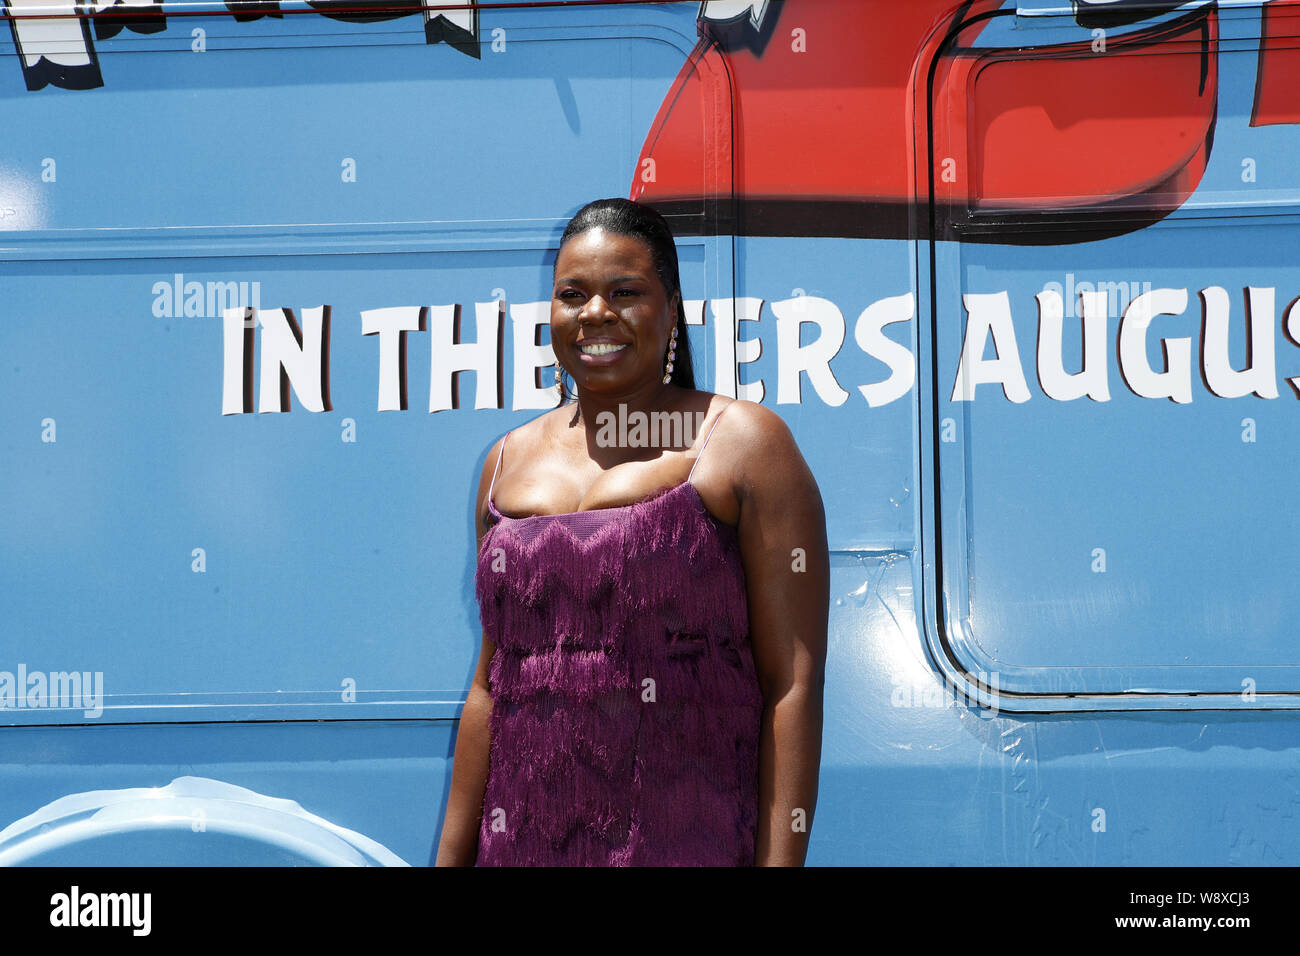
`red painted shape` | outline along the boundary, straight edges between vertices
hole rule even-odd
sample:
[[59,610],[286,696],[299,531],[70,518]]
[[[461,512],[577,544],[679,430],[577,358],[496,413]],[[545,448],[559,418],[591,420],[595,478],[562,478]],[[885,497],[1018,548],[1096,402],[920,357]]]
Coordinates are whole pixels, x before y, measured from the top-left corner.
[[[656,201],[699,196],[702,177],[729,180],[731,171],[720,168],[724,157],[701,151],[701,101],[731,101],[736,131],[734,189],[747,196],[852,198],[875,193],[897,199],[909,178],[904,145],[911,134],[903,122],[915,56],[926,33],[945,22],[954,6],[952,0],[909,0],[905,3],[874,3],[861,0],[819,0],[809,3],[787,0],[780,8],[774,34],[760,58],[746,48],[723,53],[705,39],[687,61],[652,126],[642,156],[653,156],[659,168],[658,183],[634,185],[633,197]],[[807,52],[795,52],[791,30],[803,29]]]
[[1273,0],[1264,7],[1254,106],[1250,126],[1300,123],[1300,40],[1300,3],[1295,0]]
[[1094,49],[1091,42],[1023,50],[957,49],[941,61],[935,89],[934,157],[937,164],[953,157],[955,182],[946,182],[937,170],[935,199],[975,210],[1031,211],[1107,207],[1176,209],[1190,195],[1204,172],[1215,120],[1217,80],[1217,19],[1208,7],[1203,15],[1108,39],[1104,53]]
[[673,199],[700,206],[707,198],[732,194],[732,165],[731,92],[725,56],[710,43],[702,41],[692,52],[665,98],[643,146],[635,175],[630,199],[661,197],[660,183],[673,192]]
[[[725,53],[704,39],[687,61],[646,138],[641,160],[654,159],[655,181],[647,181],[640,166],[630,196],[686,211],[710,198],[736,199],[736,208],[760,211],[740,220],[765,218],[764,234],[915,236],[916,201],[930,202],[927,83],[936,54],[934,97],[935,162],[952,158],[950,183],[935,171],[935,203],[959,218],[967,208],[1040,215],[1047,210],[1083,210],[1108,216],[1118,205],[1166,214],[1190,196],[1204,171],[1213,131],[1217,91],[1215,10],[1207,6],[1166,25],[1111,38],[1104,55],[1083,44],[1011,49],[974,48],[971,44],[1000,0],[961,5],[965,27],[955,42],[944,43],[958,8],[951,0],[909,0],[905,3],[852,0],[785,0],[762,56],[742,47]],[[729,107],[734,138],[730,152],[724,122],[709,119],[710,111]],[[878,224],[847,225],[819,212],[833,210]],[[793,29],[802,30],[807,52],[797,51]],[[771,220],[793,217],[786,232]]]

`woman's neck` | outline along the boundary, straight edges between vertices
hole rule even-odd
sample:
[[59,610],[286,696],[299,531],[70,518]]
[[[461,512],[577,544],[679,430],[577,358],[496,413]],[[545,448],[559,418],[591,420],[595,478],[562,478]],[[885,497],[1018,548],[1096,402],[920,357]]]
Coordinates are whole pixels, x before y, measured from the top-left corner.
[[679,388],[671,383],[653,382],[636,391],[614,395],[579,391],[577,399],[578,412],[577,418],[589,432],[595,431],[610,420],[617,421],[635,413],[643,415],[669,410]]

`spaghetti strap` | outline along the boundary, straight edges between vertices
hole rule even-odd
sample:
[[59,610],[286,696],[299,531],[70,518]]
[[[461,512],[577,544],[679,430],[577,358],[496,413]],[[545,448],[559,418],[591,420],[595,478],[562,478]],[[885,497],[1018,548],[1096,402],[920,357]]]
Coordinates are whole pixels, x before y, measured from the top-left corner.
[[687,482],[689,483],[695,469],[703,455],[705,449],[718,423],[722,417],[734,402],[733,401],[723,408],[715,418],[704,441],[688,475]]
[[497,462],[494,471],[490,484],[487,499],[488,506],[493,506],[493,497],[495,482],[498,475],[506,441],[508,439],[510,432],[503,436]]

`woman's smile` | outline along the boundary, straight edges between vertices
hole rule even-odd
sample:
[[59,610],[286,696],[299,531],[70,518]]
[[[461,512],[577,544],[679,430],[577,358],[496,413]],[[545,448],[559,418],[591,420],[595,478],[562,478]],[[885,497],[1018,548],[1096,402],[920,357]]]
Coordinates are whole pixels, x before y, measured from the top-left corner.
[[608,365],[619,361],[624,355],[628,348],[628,343],[624,342],[620,343],[604,340],[582,340],[577,343],[581,361],[587,365]]

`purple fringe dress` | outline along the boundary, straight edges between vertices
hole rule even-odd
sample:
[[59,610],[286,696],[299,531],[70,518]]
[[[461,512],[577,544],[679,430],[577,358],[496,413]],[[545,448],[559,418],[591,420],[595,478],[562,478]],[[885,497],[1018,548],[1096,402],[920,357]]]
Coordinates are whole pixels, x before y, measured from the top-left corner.
[[495,472],[487,501],[494,522],[482,539],[475,578],[483,627],[496,646],[488,676],[493,703],[489,765],[477,859],[478,865],[753,865],[757,819],[757,761],[762,703],[749,637],[746,593],[736,529],[713,518],[689,479],[628,506],[514,519],[500,513],[492,502]]

